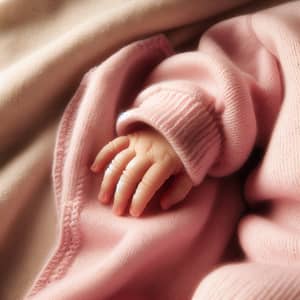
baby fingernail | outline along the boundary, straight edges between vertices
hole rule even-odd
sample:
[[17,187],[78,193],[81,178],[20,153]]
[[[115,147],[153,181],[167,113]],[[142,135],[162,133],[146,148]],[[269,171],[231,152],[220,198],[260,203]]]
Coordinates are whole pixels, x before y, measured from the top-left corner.
[[97,164],[95,163],[94,162],[90,168],[91,171],[96,172],[97,170]]
[[122,216],[122,212],[123,212],[121,208],[122,207],[113,207],[113,211],[115,214],[120,216],[121,214]]
[[130,208],[130,214],[134,217],[138,217],[139,215],[139,213],[136,209]]
[[107,192],[105,192],[101,191],[99,194],[98,199],[101,201],[99,202],[106,203],[109,201],[109,196]]

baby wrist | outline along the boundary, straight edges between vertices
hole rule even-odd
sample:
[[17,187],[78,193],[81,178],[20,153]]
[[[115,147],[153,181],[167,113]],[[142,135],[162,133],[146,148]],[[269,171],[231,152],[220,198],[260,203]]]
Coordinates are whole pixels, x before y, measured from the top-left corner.
[[121,114],[117,120],[116,128],[118,135],[122,135],[133,129],[139,123],[146,123],[160,132],[169,142],[181,160],[187,173],[195,185],[201,183],[203,179],[220,154],[222,141],[221,128],[218,114],[215,110],[214,100],[194,84],[187,82],[166,82],[162,84],[155,84],[145,89],[137,96],[133,108]]

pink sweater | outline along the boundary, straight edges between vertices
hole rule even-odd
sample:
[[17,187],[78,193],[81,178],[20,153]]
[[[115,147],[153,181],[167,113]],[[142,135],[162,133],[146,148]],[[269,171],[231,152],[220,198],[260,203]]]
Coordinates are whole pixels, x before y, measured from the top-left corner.
[[[128,45],[110,57],[98,67],[86,74],[62,118],[57,139],[53,172],[58,219],[58,236],[56,246],[27,296],[33,299],[54,299],[73,300],[92,299],[129,300],[152,299],[177,300],[196,299],[207,300],[254,299],[259,300],[300,299],[300,86],[300,2],[296,1],[251,15],[237,17],[217,24],[207,31],[200,40],[197,51],[175,54],[166,38],[160,35]],[[143,218],[116,217],[109,208],[98,203],[97,194],[101,178],[88,170],[100,148],[116,136],[131,132],[139,122],[145,122],[159,130],[174,147],[195,185],[185,202],[163,213],[155,202]],[[249,163],[251,154],[256,147],[263,152],[257,165]],[[241,179],[239,169],[246,176],[246,183]],[[243,214],[245,203],[250,209]],[[237,244],[242,248],[242,257]]]

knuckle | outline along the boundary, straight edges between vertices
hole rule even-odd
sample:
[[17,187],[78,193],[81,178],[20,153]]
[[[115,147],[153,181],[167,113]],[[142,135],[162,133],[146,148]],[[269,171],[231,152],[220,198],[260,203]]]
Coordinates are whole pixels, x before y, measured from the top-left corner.
[[170,153],[166,153],[166,152],[162,154],[162,162],[163,162],[167,165],[173,163],[173,158],[168,154]]
[[120,165],[119,161],[117,159],[113,159],[109,165],[107,169],[107,172],[111,172],[115,170],[119,169]]
[[110,147],[109,147],[112,152],[113,150],[113,152],[117,150],[117,143],[115,139],[109,142]]
[[166,154],[166,155],[163,161],[167,168],[170,168],[173,172],[178,173],[182,168],[182,164],[180,160],[178,159],[176,155]]
[[130,182],[130,178],[131,174],[130,170],[125,168],[122,172],[122,181],[124,182],[128,182],[126,183]]
[[170,169],[174,170],[176,166],[176,163],[169,155],[165,155],[161,160],[160,166],[165,169]]
[[153,148],[154,144],[152,140],[147,140],[147,143],[145,143],[145,152],[150,152],[148,153],[153,154]]
[[153,189],[154,184],[153,180],[150,179],[146,177],[147,178],[143,178],[141,182],[140,181],[141,188],[149,190]]
[[138,133],[135,131],[134,131],[130,133],[126,136],[128,137],[130,141],[135,142],[138,140]]
[[119,159],[114,159],[116,160],[113,160],[112,164],[115,169],[118,170],[121,168],[121,163]]

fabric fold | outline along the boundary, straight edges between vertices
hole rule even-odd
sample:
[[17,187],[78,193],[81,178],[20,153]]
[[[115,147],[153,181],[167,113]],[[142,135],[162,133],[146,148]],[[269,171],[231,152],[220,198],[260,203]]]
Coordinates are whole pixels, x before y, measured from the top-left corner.
[[[204,33],[196,50],[175,54],[165,35],[158,35],[132,43],[120,49],[86,74],[62,117],[56,141],[53,174],[55,196],[59,220],[56,246],[27,295],[27,299],[96,300],[174,299],[213,300],[240,297],[244,299],[277,299],[294,300],[300,293],[297,277],[299,270],[299,174],[299,122],[300,118],[299,85],[300,78],[299,15],[300,0],[250,15],[236,17],[216,24]],[[146,123],[161,132],[176,149],[195,184],[191,191],[181,204],[163,212],[158,205],[159,192],[154,198],[142,218],[137,219],[127,215],[120,217],[113,215],[111,207],[98,204],[97,197],[102,177],[92,173],[89,168],[99,150],[111,140],[134,129],[140,123]],[[262,156],[252,164],[252,153],[257,148],[262,149]],[[239,243],[238,255],[231,249],[233,238]],[[243,211],[244,201],[248,210]]]

